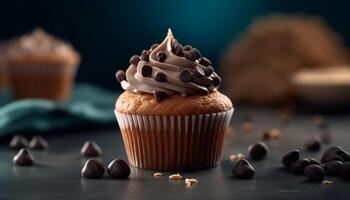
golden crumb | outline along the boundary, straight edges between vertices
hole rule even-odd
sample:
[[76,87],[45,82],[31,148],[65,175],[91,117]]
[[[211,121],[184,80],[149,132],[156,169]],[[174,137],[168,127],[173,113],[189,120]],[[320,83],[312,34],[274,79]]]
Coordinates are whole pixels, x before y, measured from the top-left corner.
[[324,185],[329,185],[333,184],[333,181],[327,180],[325,180],[321,183]]
[[185,181],[186,186],[192,186],[194,184],[199,183],[199,181],[197,179],[193,178],[186,178]]
[[247,133],[251,133],[254,129],[254,123],[250,121],[244,121],[246,122],[242,122],[241,127],[243,131]]
[[272,140],[277,140],[281,138],[282,134],[281,130],[277,128],[273,128],[275,129],[271,129],[269,133],[269,138]]
[[158,172],[156,172],[153,174],[155,178],[156,177],[162,176],[162,173]]
[[183,178],[183,176],[181,176],[178,172],[177,174],[173,174],[169,176],[169,179],[172,180],[179,180]]
[[232,161],[236,161],[240,160],[245,159],[245,156],[243,154],[239,153],[235,154],[231,154],[229,157],[230,160]]

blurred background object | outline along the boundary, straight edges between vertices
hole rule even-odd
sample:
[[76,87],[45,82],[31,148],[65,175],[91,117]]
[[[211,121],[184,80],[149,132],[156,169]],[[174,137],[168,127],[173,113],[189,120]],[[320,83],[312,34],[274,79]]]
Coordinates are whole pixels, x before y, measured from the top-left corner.
[[6,86],[6,82],[5,77],[6,79],[5,72],[5,56],[6,46],[6,42],[4,41],[0,41],[0,89],[4,88]]
[[320,18],[300,15],[273,15],[268,17],[256,20],[232,45],[223,58],[222,68],[227,92],[234,102],[240,102],[264,105],[277,105],[287,103],[294,100],[293,84],[290,84],[290,78],[294,73],[304,69],[336,67],[338,65],[347,64],[349,59],[347,50],[344,46],[340,37]]

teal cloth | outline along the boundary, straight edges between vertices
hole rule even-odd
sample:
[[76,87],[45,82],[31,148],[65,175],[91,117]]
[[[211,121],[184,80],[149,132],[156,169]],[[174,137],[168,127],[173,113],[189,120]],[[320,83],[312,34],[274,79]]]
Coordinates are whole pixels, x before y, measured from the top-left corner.
[[64,104],[42,99],[31,99],[15,101],[10,102],[10,97],[6,91],[2,91],[0,95],[0,138],[14,133],[23,132],[23,133],[28,130],[42,132],[72,127],[78,125],[85,125],[104,126],[115,122],[114,109],[114,104],[119,93],[106,90],[92,85],[80,83],[76,85],[73,91],[72,96],[70,101]]

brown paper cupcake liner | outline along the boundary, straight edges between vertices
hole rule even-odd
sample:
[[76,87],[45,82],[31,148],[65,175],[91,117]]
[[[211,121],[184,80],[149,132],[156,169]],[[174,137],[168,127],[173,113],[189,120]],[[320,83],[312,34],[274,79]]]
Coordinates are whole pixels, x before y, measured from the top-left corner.
[[6,72],[8,84],[11,91],[14,99],[33,98],[41,98],[54,100],[59,101],[65,101],[69,99],[70,95],[71,89],[73,85],[76,73],[78,66],[74,65],[9,65],[6,68]]
[[140,168],[167,171],[176,171],[195,170],[213,167],[219,164],[221,160],[221,154],[224,136],[226,130],[229,125],[234,108],[228,111],[201,115],[158,116],[142,115],[138,115],[126,114],[115,111],[115,114],[120,127],[128,159],[131,165]]

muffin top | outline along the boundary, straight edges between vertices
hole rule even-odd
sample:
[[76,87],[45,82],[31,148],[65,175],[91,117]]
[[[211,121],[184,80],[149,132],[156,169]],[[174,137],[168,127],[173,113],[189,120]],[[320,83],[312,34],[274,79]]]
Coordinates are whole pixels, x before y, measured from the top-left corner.
[[186,97],[194,95],[207,95],[212,92],[216,92],[221,83],[221,79],[214,71],[210,60],[202,56],[200,52],[195,48],[189,45],[182,46],[174,37],[170,29],[169,30],[167,36],[161,44],[153,44],[149,50],[143,50],[140,56],[139,55],[135,55],[130,58],[130,64],[126,72],[119,70],[116,74],[116,79],[120,82],[123,89],[131,93],[153,95],[154,99],[158,102],[172,96]]
[[45,63],[50,62],[48,63],[66,64],[70,64],[74,65],[80,62],[80,56],[78,52],[76,52],[72,45],[57,38],[47,33],[41,28],[37,28],[30,33],[24,35],[20,37],[13,39],[9,44],[7,53],[8,57],[8,62],[13,64],[20,63]]

